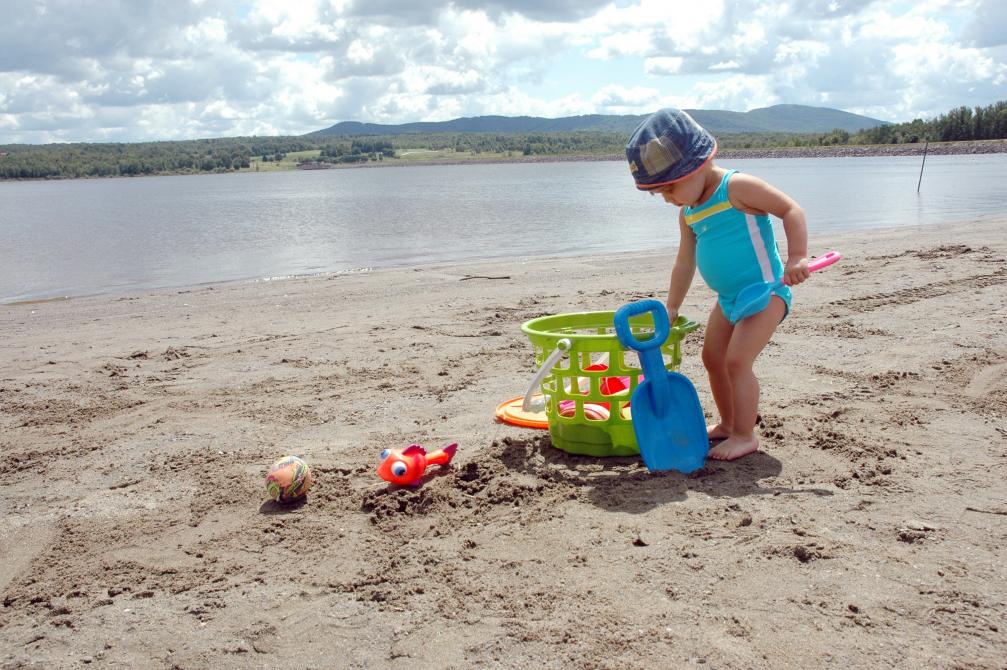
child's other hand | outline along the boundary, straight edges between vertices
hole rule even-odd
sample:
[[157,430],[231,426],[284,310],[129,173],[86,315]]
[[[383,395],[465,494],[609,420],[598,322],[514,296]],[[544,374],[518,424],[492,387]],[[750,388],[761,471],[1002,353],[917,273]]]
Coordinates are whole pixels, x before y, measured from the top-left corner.
[[799,284],[806,280],[810,275],[808,268],[808,259],[805,257],[792,257],[787,260],[784,272],[784,283],[791,286]]

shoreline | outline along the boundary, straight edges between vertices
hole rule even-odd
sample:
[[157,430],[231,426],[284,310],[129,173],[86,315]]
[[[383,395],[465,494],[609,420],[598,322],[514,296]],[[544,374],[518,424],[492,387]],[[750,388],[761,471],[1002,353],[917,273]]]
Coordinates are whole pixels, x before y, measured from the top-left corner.
[[[27,298],[0,302],[2,308],[14,308],[89,299],[135,299],[146,296],[151,297],[164,294],[220,289],[235,286],[279,285],[285,282],[308,280],[328,281],[360,275],[380,275],[384,273],[432,271],[459,271],[466,268],[509,267],[531,263],[566,262],[597,263],[603,261],[617,262],[629,258],[643,258],[670,253],[678,247],[671,244],[662,248],[629,250],[604,253],[593,253],[562,255],[550,254],[492,258],[481,258],[420,264],[410,264],[379,266],[320,272],[310,272],[268,277],[250,277],[146,288]],[[820,235],[820,239],[840,238],[868,230],[874,234],[884,236],[914,231],[925,233],[939,224],[924,225],[852,228],[839,232],[827,232]]]
[[[923,156],[925,149],[928,155],[978,155],[1007,153],[1007,139],[975,141],[937,142],[926,144],[868,145],[840,145],[808,147],[725,148],[718,150],[718,158],[735,159],[793,159]],[[625,157],[620,154],[591,156],[526,156],[461,159],[443,159],[406,161],[398,159],[341,165],[337,164],[294,168],[308,171],[322,169],[358,169],[390,167],[450,165],[584,162],[624,161]]]
[[[727,148],[718,150],[718,157],[730,159],[852,158],[879,157],[922,156],[926,147],[927,155],[975,155],[1007,153],[1007,139],[942,142],[931,142],[928,148],[923,144],[865,145],[842,145],[803,147]],[[391,159],[348,164],[313,164],[268,172],[358,169],[416,166],[543,163],[624,161],[623,154],[602,155],[580,156],[575,155],[498,157],[486,158],[415,160]],[[140,175],[120,175],[72,177],[50,177],[34,179],[0,179],[0,184],[7,182],[19,182],[106,179],[124,179],[172,176],[207,176],[225,174],[256,173],[255,169],[243,168],[236,170],[205,172],[169,172]]]

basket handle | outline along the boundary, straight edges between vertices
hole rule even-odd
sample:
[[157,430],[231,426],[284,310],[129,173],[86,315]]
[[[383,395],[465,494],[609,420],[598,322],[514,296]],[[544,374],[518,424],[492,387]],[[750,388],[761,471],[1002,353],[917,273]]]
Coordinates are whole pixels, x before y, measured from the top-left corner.
[[543,380],[550,372],[557,362],[572,346],[571,341],[567,338],[562,338],[556,343],[556,348],[545,360],[531,381],[524,397],[522,405],[522,410],[526,412],[541,412],[544,408],[544,399],[535,402],[531,401],[535,391],[541,384]]

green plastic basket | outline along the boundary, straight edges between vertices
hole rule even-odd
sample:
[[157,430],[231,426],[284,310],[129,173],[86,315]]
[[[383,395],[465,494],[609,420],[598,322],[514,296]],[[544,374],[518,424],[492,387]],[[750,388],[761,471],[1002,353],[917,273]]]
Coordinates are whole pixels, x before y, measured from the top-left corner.
[[[522,324],[522,331],[527,334],[536,350],[536,365],[541,367],[560,345],[561,339],[569,342],[568,355],[561,357],[541,382],[552,445],[570,453],[602,457],[635,455],[639,453],[631,419],[630,395],[639,383],[642,372],[637,354],[621,348],[614,327],[614,311],[564,314],[537,318]],[[681,343],[685,335],[696,330],[700,324],[680,315],[671,328],[669,336],[662,348],[666,369],[675,371],[681,363]],[[654,333],[652,313],[630,318],[631,329],[635,334]],[[630,385],[620,393],[607,394],[603,391],[619,387],[628,376]],[[597,405],[608,406],[608,418],[599,418]],[[602,363],[608,366],[603,370],[587,370]],[[585,414],[585,404],[589,405],[590,417]],[[566,415],[560,413],[561,404]]]

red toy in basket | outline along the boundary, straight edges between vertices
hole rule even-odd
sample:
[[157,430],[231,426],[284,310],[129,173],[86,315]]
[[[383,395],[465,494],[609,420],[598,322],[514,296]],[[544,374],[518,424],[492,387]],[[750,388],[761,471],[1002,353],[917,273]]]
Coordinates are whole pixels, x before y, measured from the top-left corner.
[[[630,377],[613,377],[601,377],[600,388],[603,395],[618,395],[629,388],[630,382]],[[610,415],[610,402],[584,403],[583,408],[585,417],[591,420],[606,421]],[[570,417],[575,415],[576,405],[573,400],[561,400],[559,404],[559,416]],[[584,369],[588,371],[603,371],[609,369],[605,363],[596,363]],[[639,381],[643,381],[642,374]]]

